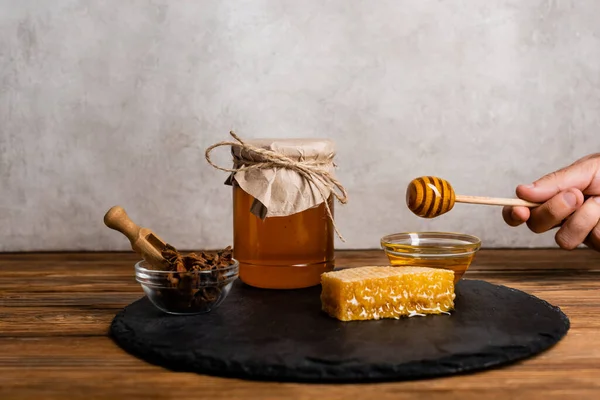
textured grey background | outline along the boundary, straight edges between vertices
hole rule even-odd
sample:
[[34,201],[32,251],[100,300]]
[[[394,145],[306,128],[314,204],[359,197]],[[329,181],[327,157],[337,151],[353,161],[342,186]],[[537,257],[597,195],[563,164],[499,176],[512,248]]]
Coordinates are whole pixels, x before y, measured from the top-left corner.
[[[554,246],[552,233],[540,235],[505,226],[496,207],[457,205],[453,211],[435,220],[421,220],[405,209],[404,190],[411,178],[429,173],[447,178],[460,194],[512,196],[517,183],[526,183],[600,148],[600,1],[322,1],[18,1],[2,0],[0,4],[0,251],[85,249],[94,250],[129,249],[125,238],[103,226],[102,216],[110,206],[121,203],[138,223],[150,227],[179,248],[217,248],[231,242],[230,190],[222,184],[226,176],[204,163],[204,147],[226,138],[232,128],[243,137],[280,136],[324,136],[338,141],[339,177],[350,193],[349,205],[337,208],[338,223],[347,240],[339,248],[377,248],[380,235],[403,230],[453,230],[479,235],[487,246]],[[224,150],[218,160],[229,160]]]

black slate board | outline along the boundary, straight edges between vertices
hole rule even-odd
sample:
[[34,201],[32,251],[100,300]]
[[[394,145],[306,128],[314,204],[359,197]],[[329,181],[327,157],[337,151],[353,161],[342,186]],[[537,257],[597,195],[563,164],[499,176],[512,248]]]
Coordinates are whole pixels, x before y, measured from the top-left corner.
[[237,282],[226,300],[209,314],[190,316],[165,315],[144,298],[128,306],[115,317],[111,326],[112,337],[122,348],[147,361],[173,370],[258,380],[311,382],[370,382],[427,378],[475,371],[507,364],[540,353],[560,340],[569,329],[569,320],[558,308],[521,291],[476,280],[461,280],[456,287],[455,310],[452,315],[441,315],[372,321],[339,322],[320,311],[320,287],[288,291],[260,290]]

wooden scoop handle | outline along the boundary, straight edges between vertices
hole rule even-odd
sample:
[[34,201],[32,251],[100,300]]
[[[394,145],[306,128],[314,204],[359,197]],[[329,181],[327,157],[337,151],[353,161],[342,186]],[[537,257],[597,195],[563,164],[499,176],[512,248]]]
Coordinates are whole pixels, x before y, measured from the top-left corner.
[[128,238],[134,251],[141,255],[145,260],[156,268],[160,269],[166,265],[166,261],[162,255],[162,249],[165,247],[166,243],[149,229],[140,227],[131,220],[123,208],[119,206],[114,206],[105,214],[104,221],[105,225],[110,228],[120,232]]
[[536,207],[541,204],[526,201],[521,199],[505,198],[481,197],[477,196],[457,195],[455,197],[455,202],[474,204],[494,205],[501,206],[513,206]]
[[128,238],[132,244],[138,239],[141,228],[130,219],[126,212],[122,207],[118,206],[114,206],[107,212],[104,218],[104,222],[106,226],[112,229],[120,232]]

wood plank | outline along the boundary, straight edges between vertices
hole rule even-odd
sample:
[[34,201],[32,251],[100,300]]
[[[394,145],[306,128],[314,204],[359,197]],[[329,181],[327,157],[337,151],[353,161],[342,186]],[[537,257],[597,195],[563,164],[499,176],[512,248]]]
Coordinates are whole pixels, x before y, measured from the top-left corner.
[[[103,336],[107,334],[110,323],[121,307],[101,309],[82,309],[74,307],[48,308],[41,310],[35,307],[24,307],[22,308],[0,308],[0,337],[12,337],[16,336],[31,337],[60,336]],[[584,308],[577,305],[563,305],[561,308],[570,319],[572,328],[587,328],[600,329],[600,321],[597,317],[600,313],[600,302],[595,305],[589,305]]]
[[46,307],[77,306],[89,309],[120,309],[143,296],[141,289],[136,292],[119,292],[115,293],[105,292],[80,292],[70,295],[63,293],[47,292],[49,293],[29,293],[24,290],[20,293],[6,293],[0,292],[0,307]]
[[37,277],[21,277],[17,279],[5,277],[0,277],[0,298],[11,295],[23,293],[63,293],[68,296],[71,293],[90,293],[94,292],[103,293],[143,292],[139,284],[135,280],[134,276],[77,276],[69,275],[71,276],[45,277],[41,279]]
[[[27,271],[32,271],[38,273],[49,270],[56,271],[87,270],[96,272],[100,270],[115,273],[132,271],[134,263],[139,260],[138,256],[131,252],[100,252],[98,253],[0,253],[0,269],[7,272],[16,273]],[[550,266],[560,269],[575,269],[579,270],[594,269],[600,269],[600,252],[593,251],[588,249],[578,249],[570,251],[555,249],[482,249],[477,254],[474,261],[473,268],[484,267],[490,269],[546,269]],[[362,265],[385,262],[386,258],[381,250],[348,250],[335,252],[338,266],[349,265]]]
[[[559,398],[566,395],[588,396],[597,395],[600,385],[595,376],[600,372],[598,368],[582,369],[581,373],[567,375],[561,369],[550,369],[543,371],[521,371],[513,365],[506,374],[501,370],[424,381],[353,385],[298,384],[290,383],[251,382],[234,379],[217,378],[186,373],[175,373],[163,370],[92,370],[79,368],[13,369],[0,369],[0,398],[31,397],[43,394],[43,398],[89,398],[93,393],[93,398],[179,398],[234,399],[238,398],[259,399],[286,399],[290,398],[309,399],[347,399],[360,393],[359,398],[374,399],[435,398],[467,399],[484,398]],[[582,399],[598,397],[565,397]],[[555,382],[550,387],[547,382]]]
[[[0,308],[0,337],[12,337],[16,336],[31,337],[60,336],[103,336],[107,334],[110,323],[121,307],[117,307],[101,309],[83,309],[74,307],[48,308],[41,310],[35,307],[23,307],[19,308]],[[600,321],[597,317],[600,313],[600,302],[595,305],[588,305],[582,308],[578,304],[568,305],[561,305],[561,308],[570,319],[572,328],[587,328],[600,329]]]
[[[133,271],[129,273],[117,275],[93,274],[50,275],[42,276],[31,275],[13,276],[0,275],[0,298],[9,294],[26,292],[31,293],[37,292],[42,293],[58,292],[62,293],[73,292],[89,293],[94,292],[141,292],[140,285],[136,282]],[[472,269],[465,274],[464,279],[482,279],[507,285],[520,286],[531,283],[543,289],[561,285],[566,288],[575,285],[581,288],[593,289],[600,278],[600,271],[554,270],[520,270],[504,271],[478,270]]]
[[[298,399],[302,400],[323,399],[333,400],[338,399],[347,400],[349,396],[368,399],[441,399],[445,400],[518,399],[576,399],[580,400],[597,399],[598,387],[587,388],[575,380],[566,381],[567,388],[549,388],[542,385],[516,389],[511,386],[501,389],[471,388],[465,389],[448,387],[444,389],[429,388],[421,390],[398,385],[382,386],[365,385],[360,387],[343,385],[323,387],[319,385],[257,384],[233,384],[229,381],[212,382],[205,378],[200,381],[176,377],[169,374],[157,373],[150,377],[148,373],[141,379],[132,377],[138,383],[132,384],[129,379],[114,373],[103,373],[96,376],[73,370],[73,378],[67,381],[63,380],[56,374],[49,374],[47,379],[41,380],[31,373],[27,373],[21,378],[25,381],[18,384],[12,383],[0,389],[0,398],[8,399],[39,398],[40,394],[42,399],[112,399],[116,398],[143,399],[197,398],[204,399],[258,399],[263,400]],[[99,391],[96,379],[106,382],[107,390]],[[550,380],[557,377],[549,375],[544,378]],[[156,390],[148,390],[149,386]]]
[[11,337],[15,336],[30,337],[59,336],[106,336],[111,322],[118,309],[104,309],[96,310],[72,308],[55,309],[23,308],[0,308],[0,337]]
[[[139,288],[134,278],[133,263],[139,258],[133,253],[84,253],[77,256],[69,253],[25,254],[15,254],[0,254],[0,267],[3,273],[0,277],[0,297],[9,292],[20,292],[24,289],[37,292],[59,291],[64,292],[125,292],[129,291],[138,292]],[[600,253],[587,250],[577,250],[570,252],[559,250],[482,250],[478,254],[473,265],[466,274],[466,278],[480,279],[493,278],[513,282],[523,283],[528,281],[539,282],[542,275],[545,282],[555,284],[589,280],[587,285],[592,286],[600,274]],[[338,266],[350,266],[387,263],[382,251],[347,251],[338,253]],[[592,277],[586,273],[597,274]]]
[[[120,350],[109,337],[104,336],[58,337],[0,337],[0,368],[45,368],[49,367],[64,368],[78,367],[82,366],[100,369],[121,368],[153,369],[157,368],[142,361]],[[600,368],[600,347],[595,346],[600,340],[600,330],[596,328],[573,328],[564,339],[551,349],[533,358],[523,361],[514,367],[520,370],[559,367],[570,368],[577,367],[588,368]],[[512,373],[512,367],[501,371],[505,374]]]

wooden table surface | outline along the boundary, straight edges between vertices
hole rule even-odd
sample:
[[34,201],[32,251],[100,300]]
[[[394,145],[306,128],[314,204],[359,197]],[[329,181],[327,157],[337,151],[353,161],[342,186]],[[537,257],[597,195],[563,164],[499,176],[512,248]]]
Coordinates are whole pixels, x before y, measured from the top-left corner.
[[[58,253],[0,254],[0,399],[138,398],[275,399],[421,398],[425,399],[552,398],[600,399],[600,254],[589,250],[564,251],[553,250],[481,250],[465,278],[481,279],[524,290],[562,308],[571,320],[571,330],[559,344],[537,357],[499,369],[460,376],[408,382],[350,385],[274,383],[247,381],[173,372],[145,363],[126,353],[114,344],[108,336],[109,325],[116,311],[144,295],[133,276],[134,253]],[[338,265],[355,266],[385,262],[381,251],[344,251],[337,254]]]

